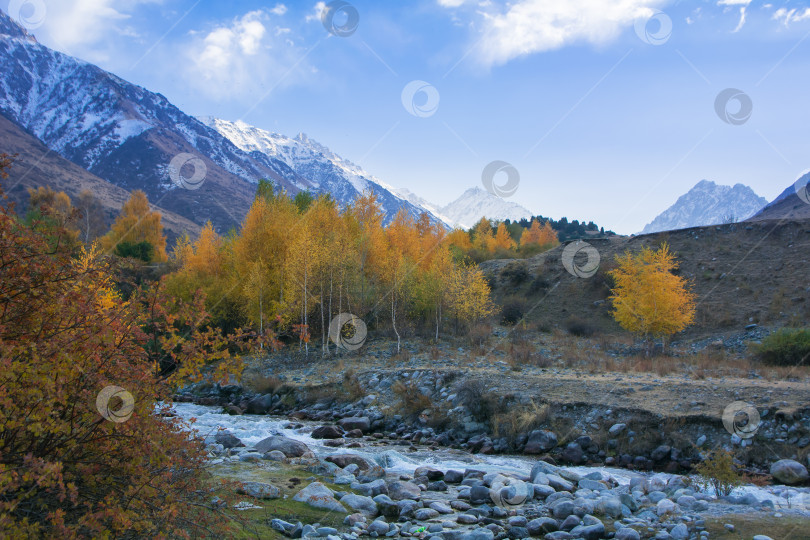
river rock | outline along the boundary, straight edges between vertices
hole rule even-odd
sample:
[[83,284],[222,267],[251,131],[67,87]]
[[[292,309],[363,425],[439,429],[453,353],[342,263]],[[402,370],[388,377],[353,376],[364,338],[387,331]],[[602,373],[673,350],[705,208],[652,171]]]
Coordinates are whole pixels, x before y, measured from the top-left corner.
[[271,520],[270,525],[271,529],[275,530],[283,534],[288,536],[292,536],[293,531],[296,529],[296,525],[277,518]]
[[271,484],[251,481],[252,482],[242,482],[237,488],[237,492],[259,499],[276,499],[281,497],[279,488]]
[[348,494],[340,499],[340,503],[352,509],[360,512],[367,516],[372,517],[377,516],[378,512],[377,504],[375,502],[372,498],[365,496],[353,494]]
[[529,433],[528,439],[523,451],[526,454],[539,454],[550,450],[557,446],[557,437],[553,432],[546,430],[535,430]]
[[527,524],[528,533],[532,536],[538,536],[559,530],[559,525],[557,521],[548,517],[542,517],[531,520]]
[[407,499],[411,499],[416,500],[421,498],[421,490],[416,484],[406,481],[393,481],[388,483],[388,495],[395,501],[399,501]]
[[627,424],[623,423],[618,423],[613,425],[609,428],[609,434],[613,436],[615,436],[621,433],[625,430]]
[[313,430],[311,434],[312,438],[317,439],[339,439],[343,437],[343,431],[339,427],[332,425],[325,425],[317,428]]
[[261,453],[266,453],[275,450],[282,452],[287,457],[300,457],[311,451],[308,446],[302,442],[284,436],[276,435],[265,438],[254,445],[255,449]]
[[279,461],[283,461],[286,457],[284,453],[280,451],[276,450],[271,451],[267,452],[263,455],[263,460]]
[[470,504],[475,505],[484,504],[492,502],[490,493],[490,489],[483,485],[479,485],[477,486],[473,486],[470,490]]
[[538,499],[545,499],[556,492],[551,486],[547,485],[533,484],[534,497]]
[[602,524],[596,524],[594,525],[581,525],[576,527],[569,532],[574,538],[581,538],[585,540],[598,540],[605,537],[605,526]]
[[427,487],[427,491],[432,491],[443,492],[448,491],[448,485],[442,480],[437,481],[429,483]]
[[444,475],[444,480],[446,483],[453,484],[461,483],[464,479],[464,475],[463,471],[453,470],[448,470]]
[[560,519],[564,519],[574,513],[574,504],[571,500],[567,499],[560,499],[551,504],[551,511],[555,518]]
[[367,534],[375,533],[380,536],[384,536],[389,532],[390,526],[388,523],[382,520],[374,520],[367,528]]
[[600,498],[596,506],[596,510],[600,513],[615,519],[621,516],[622,512],[622,505],[621,500],[613,496],[605,496]]
[[426,477],[430,481],[436,481],[444,479],[444,474],[441,470],[428,466],[419,466],[414,472],[414,477],[418,477],[422,476]]
[[679,511],[677,504],[672,501],[668,499],[664,498],[659,501],[656,506],[656,512],[658,516],[662,516],[666,514],[673,514]]
[[800,462],[788,459],[783,459],[772,464],[770,470],[770,474],[779,481],[788,484],[796,484],[804,482],[809,478],[808,471]]
[[294,501],[303,502],[315,508],[346,513],[348,513],[343,505],[334,498],[334,494],[330,489],[320,482],[313,482],[296,494],[293,498]]
[[215,442],[222,445],[225,449],[240,447],[245,447],[245,444],[238,438],[229,431],[226,430],[217,432],[214,437]]
[[428,508],[435,510],[441,514],[449,514],[453,513],[453,509],[444,502],[437,501],[430,504]]
[[570,442],[565,448],[562,453],[562,458],[566,461],[570,462],[574,464],[580,464],[584,462],[584,453],[580,445],[575,442]]
[[415,510],[419,508],[419,504],[417,501],[410,499],[404,499],[397,502],[397,506],[399,507],[400,511],[400,517],[406,517],[412,515]]
[[347,515],[344,520],[343,524],[352,527],[358,524],[362,524],[367,522],[367,517],[360,513],[355,513]]
[[353,464],[357,466],[359,471],[367,471],[376,465],[364,457],[356,454],[338,454],[325,457],[325,461],[332,463],[343,469],[345,469],[348,465]]
[[400,509],[396,502],[391,499],[388,495],[381,494],[373,497],[373,500],[376,504],[380,514],[387,517],[399,517]]
[[371,497],[381,494],[388,494],[388,487],[384,479],[378,479],[368,483],[359,483],[355,482],[350,485],[352,489],[359,492],[364,495]]
[[462,514],[456,514],[456,519],[457,523],[462,524],[474,524],[478,523],[479,519],[478,517],[470,514]]
[[633,529],[628,527],[624,527],[617,530],[615,536],[615,540],[640,540],[640,536],[638,532]]
[[366,470],[362,471],[357,475],[359,481],[364,483],[374,481],[372,480],[380,479],[385,477],[385,469],[373,463],[370,468]]
[[350,431],[355,429],[359,429],[364,433],[369,432],[371,423],[369,417],[348,417],[342,419],[338,421],[338,425],[346,431]]
[[547,533],[544,537],[544,540],[570,540],[576,538],[569,533],[565,531],[556,531],[551,533]]
[[574,488],[574,484],[570,482],[555,474],[548,474],[549,485],[557,491],[566,491],[571,492]]
[[247,404],[245,412],[249,414],[266,414],[271,409],[273,402],[273,394],[263,394],[265,395],[258,396],[250,400]]
[[581,524],[581,519],[576,515],[571,514],[567,517],[560,523],[559,527],[561,530],[570,531]]
[[421,521],[425,521],[439,516],[440,514],[439,512],[431,508],[421,508],[414,511],[414,519]]
[[471,531],[442,531],[439,537],[443,540],[494,540],[494,534],[491,530],[484,528],[479,528]]
[[683,523],[678,524],[671,530],[669,532],[673,539],[678,540],[685,540],[689,538],[689,532],[687,526]]

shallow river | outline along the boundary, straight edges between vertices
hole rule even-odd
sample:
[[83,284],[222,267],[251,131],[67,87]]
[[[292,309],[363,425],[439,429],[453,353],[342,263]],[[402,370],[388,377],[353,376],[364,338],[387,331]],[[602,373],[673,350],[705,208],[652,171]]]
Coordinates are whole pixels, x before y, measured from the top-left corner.
[[[473,468],[490,472],[510,472],[528,476],[536,458],[518,455],[481,455],[453,449],[418,447],[417,451],[407,451],[408,444],[366,445],[360,449],[324,447],[322,440],[314,439],[310,436],[311,429],[324,423],[291,420],[287,418],[255,415],[232,416],[221,412],[221,407],[199,405],[188,403],[176,403],[174,408],[178,416],[186,420],[196,419],[192,428],[202,436],[212,438],[219,428],[224,428],[243,441],[248,447],[271,435],[281,435],[304,442],[320,458],[335,454],[355,453],[372,459],[390,472],[411,473],[420,465],[429,465],[441,470]],[[732,495],[740,496],[750,493],[760,500],[771,500],[776,509],[791,509],[804,511],[810,515],[810,488],[794,488],[780,485],[763,487],[745,485],[735,489]],[[605,478],[611,477],[620,485],[629,484],[631,477],[640,474],[650,476],[656,474],[666,477],[672,476],[665,473],[643,473],[608,467],[565,467],[584,475],[598,470]],[[286,427],[294,423],[305,426],[297,429]]]

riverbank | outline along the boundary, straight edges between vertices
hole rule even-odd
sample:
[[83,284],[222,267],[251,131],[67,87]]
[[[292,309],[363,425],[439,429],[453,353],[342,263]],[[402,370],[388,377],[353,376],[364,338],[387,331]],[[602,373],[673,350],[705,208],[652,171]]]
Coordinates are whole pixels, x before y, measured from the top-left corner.
[[526,455],[485,455],[415,443],[406,443],[395,437],[367,435],[354,439],[354,448],[334,448],[328,439],[316,439],[320,423],[257,415],[227,415],[217,407],[181,403],[174,405],[179,417],[196,418],[195,429],[210,443],[212,469],[217,476],[246,483],[248,495],[241,501],[249,528],[263,534],[272,531],[279,537],[295,537],[303,533],[347,539],[365,535],[449,538],[510,538],[539,537],[551,540],[577,538],[741,538],[735,521],[745,520],[747,539],[757,530],[774,538],[800,538],[810,526],[810,488],[741,486],[723,500],[697,488],[688,476],[600,467],[559,467]]

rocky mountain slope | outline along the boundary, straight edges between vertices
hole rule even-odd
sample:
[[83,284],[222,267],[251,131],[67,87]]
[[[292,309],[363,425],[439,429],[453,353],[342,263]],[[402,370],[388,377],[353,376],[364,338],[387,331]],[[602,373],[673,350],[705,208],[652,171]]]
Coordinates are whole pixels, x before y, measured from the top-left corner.
[[[429,209],[412,203],[393,188],[364,170],[359,166],[339,156],[326,147],[302,133],[293,138],[267,131],[240,121],[233,122],[211,117],[200,117],[200,121],[215,130],[241,150],[253,156],[263,156],[281,161],[295,173],[309,182],[307,188],[317,193],[330,193],[340,204],[347,204],[365,191],[371,191],[375,193],[385,215],[384,223],[388,223],[400,208],[404,208],[415,218]],[[440,219],[434,216],[434,220]]]
[[742,184],[737,184],[732,187],[719,185],[711,181],[702,180],[650,223],[643,228],[642,234],[700,226],[719,224],[729,221],[742,221],[752,216],[767,204],[767,200],[759,196],[750,188]]
[[[0,179],[0,184],[9,200],[15,203],[17,211],[24,211],[28,198],[27,189],[43,186],[59,191],[65,191],[74,201],[81,191],[86,189],[93,193],[102,205],[106,222],[111,223],[130,194],[127,190],[106,181],[87,171],[50,150],[37,138],[4,116],[0,114],[0,139],[3,152],[18,155],[9,171],[8,179]],[[162,222],[171,246],[175,238],[187,232],[194,239],[199,234],[200,226],[173,212],[160,207],[155,207],[162,215]]]
[[794,184],[788,187],[773,201],[751,218],[752,221],[764,220],[803,219],[810,219],[810,192],[807,187],[810,182],[810,170],[801,175]]
[[[210,219],[221,232],[238,225],[251,204],[258,180],[266,177],[292,194],[307,188],[315,193],[329,192],[341,203],[349,202],[363,186],[378,192],[388,220],[402,207],[415,214],[421,210],[391,193],[387,187],[366,177],[359,168],[341,160],[322,146],[302,140],[297,142],[301,154],[283,152],[297,145],[282,144],[272,147],[283,154],[275,155],[269,146],[263,151],[242,149],[215,129],[178,109],[163,96],[128,82],[93,65],[43,46],[4,13],[0,14],[0,112],[41,140],[48,148],[99,177],[127,190],[143,189],[153,203],[200,224]],[[204,175],[197,189],[184,189],[171,179],[169,164],[180,154],[196,157]],[[188,166],[181,169],[183,177],[188,178],[199,171]],[[292,158],[304,158],[300,164]]]

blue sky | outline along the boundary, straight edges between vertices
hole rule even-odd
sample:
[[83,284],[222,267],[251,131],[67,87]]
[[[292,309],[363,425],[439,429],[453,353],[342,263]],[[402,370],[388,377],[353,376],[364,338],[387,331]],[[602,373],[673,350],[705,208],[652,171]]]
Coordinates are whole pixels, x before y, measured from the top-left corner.
[[[349,36],[330,35],[320,18],[324,3],[187,0],[14,0],[8,8],[21,9],[38,26],[33,32],[45,45],[87,60],[165,96],[187,113],[242,121],[291,136],[302,131],[392,185],[405,188],[443,205],[471,186],[481,186],[481,170],[494,159],[509,162],[520,172],[520,186],[511,199],[542,215],[593,220],[620,233],[636,232],[703,178],[723,184],[745,183],[770,201],[810,165],[810,107],[807,100],[810,77],[810,8],[809,2],[725,0],[682,2],[647,0],[594,1],[503,0],[354,0],[332,21],[340,28],[348,11],[355,10],[360,22]],[[753,106],[749,117],[735,98],[724,109],[731,124],[716,113],[715,98],[726,88],[738,88]],[[413,100],[401,94],[411,81],[424,81]]]

